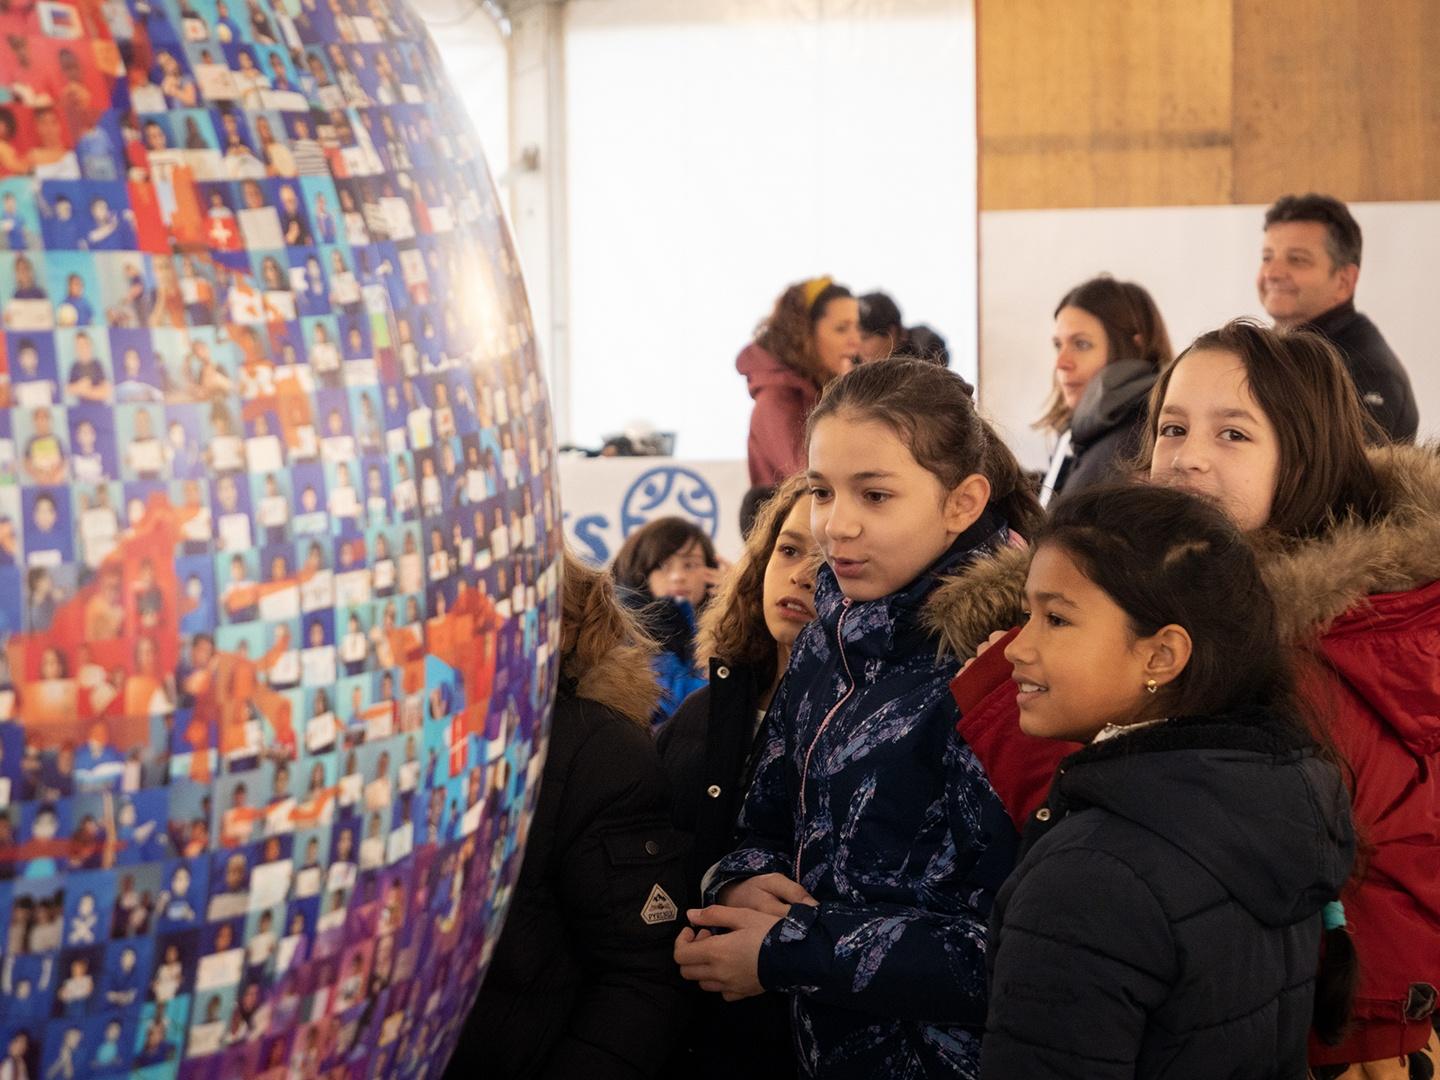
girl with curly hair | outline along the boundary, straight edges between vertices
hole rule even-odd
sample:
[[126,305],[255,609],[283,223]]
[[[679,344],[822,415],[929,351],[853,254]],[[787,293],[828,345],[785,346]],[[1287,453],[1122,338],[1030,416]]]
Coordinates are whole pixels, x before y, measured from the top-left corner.
[[[810,528],[811,497],[804,476],[787,479],[762,507],[746,539],[745,550],[700,619],[698,655],[709,658],[710,683],[688,696],[658,737],[658,747],[670,781],[675,826],[693,838],[685,869],[691,902],[698,899],[702,874],[737,845],[736,818],[763,743],[761,720],[784,673],[795,637],[815,616],[813,593],[820,553]],[[673,1074],[702,1078],[755,1074],[771,1075],[790,1064],[788,1010],[778,994],[725,1005],[713,995],[696,993],[692,1017]]]

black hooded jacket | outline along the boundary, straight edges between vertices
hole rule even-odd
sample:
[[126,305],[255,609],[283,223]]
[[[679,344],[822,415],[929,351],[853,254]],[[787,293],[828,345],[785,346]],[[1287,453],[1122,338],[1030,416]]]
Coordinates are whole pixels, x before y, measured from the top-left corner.
[[1046,806],[1036,812],[1020,865],[999,893],[991,924],[991,995],[981,1077],[1158,1080],[1254,1080],[1304,1077],[1319,953],[1322,906],[1337,896],[1351,869],[1355,849],[1348,796],[1339,772],[1297,733],[1263,713],[1172,720],[1093,744],[1062,762]]
[[[687,905],[701,905],[700,881],[710,866],[738,846],[736,819],[764,741],[756,719],[761,690],[755,668],[710,658],[710,683],[688,696],[657,737],[657,748],[671,782],[674,826],[692,840],[686,860]],[[668,1076],[690,1080],[733,1080],[738,1077],[759,1076],[780,1080],[795,1076],[787,997],[769,993],[735,1002],[724,1002],[718,994],[706,992],[690,983],[692,1007]]]
[[1139,450],[1148,396],[1158,376],[1155,368],[1145,360],[1116,360],[1105,366],[1090,380],[1071,417],[1069,458],[1062,467],[1054,485],[1055,494],[1076,492],[1093,485],[1117,479],[1120,467]]
[[564,679],[557,697],[541,785],[517,885],[491,964],[446,1075],[449,1079],[479,1076],[525,1080],[641,1080],[659,1075],[683,1015],[683,984],[671,958],[672,942],[682,924],[684,839],[671,827],[668,785],[643,721],[655,698],[644,653],[614,655],[578,687]]

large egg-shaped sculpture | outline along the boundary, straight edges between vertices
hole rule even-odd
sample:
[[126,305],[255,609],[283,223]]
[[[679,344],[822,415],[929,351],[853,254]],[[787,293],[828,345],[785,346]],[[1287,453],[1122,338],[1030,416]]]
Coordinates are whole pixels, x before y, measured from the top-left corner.
[[0,1076],[347,1077],[439,1075],[481,978],[520,859],[518,844],[538,779],[556,665],[558,520],[550,419],[517,266],[482,156],[423,28],[396,0],[20,0],[0,6],[0,855]]

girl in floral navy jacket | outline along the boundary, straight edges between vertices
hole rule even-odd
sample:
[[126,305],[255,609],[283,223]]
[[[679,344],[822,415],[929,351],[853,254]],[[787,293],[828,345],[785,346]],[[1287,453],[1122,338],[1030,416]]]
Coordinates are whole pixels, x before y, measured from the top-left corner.
[[741,815],[742,847],[712,868],[704,891],[712,906],[691,913],[674,951],[683,975],[731,1000],[771,990],[791,994],[798,1065],[805,1076],[975,1077],[984,1015],[986,922],[995,893],[1013,866],[1018,841],[1010,820],[974,756],[955,732],[956,706],[947,688],[960,659],[938,654],[927,601],[943,579],[1013,543],[1010,525],[1029,532],[1041,514],[1011,454],[977,416],[958,376],[928,363],[900,360],[859,368],[831,383],[809,421],[807,437],[813,532],[826,557],[815,590],[818,618],[798,636],[785,679],[769,708],[765,748]]

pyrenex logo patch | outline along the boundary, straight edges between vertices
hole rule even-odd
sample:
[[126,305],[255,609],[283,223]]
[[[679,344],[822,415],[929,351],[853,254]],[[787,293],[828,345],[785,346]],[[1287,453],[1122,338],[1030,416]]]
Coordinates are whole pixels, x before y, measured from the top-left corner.
[[641,913],[642,920],[648,925],[655,925],[661,923],[674,921],[678,914],[677,906],[658,883],[653,886]]

